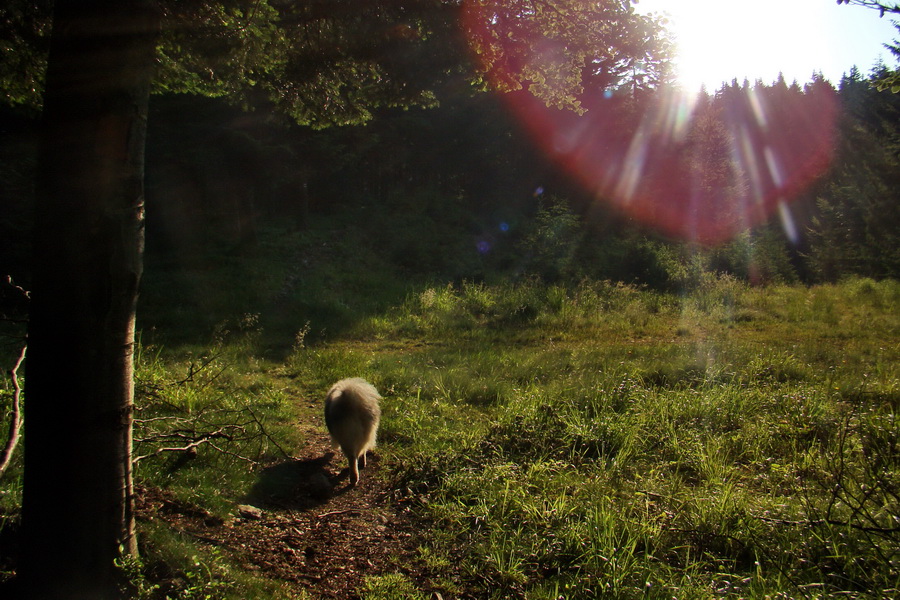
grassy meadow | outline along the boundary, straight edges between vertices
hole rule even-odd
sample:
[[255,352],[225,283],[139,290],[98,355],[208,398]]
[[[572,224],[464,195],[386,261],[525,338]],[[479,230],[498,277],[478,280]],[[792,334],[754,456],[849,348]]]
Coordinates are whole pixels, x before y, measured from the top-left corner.
[[[283,461],[305,443],[302,423],[320,411],[321,398],[334,380],[353,375],[370,379],[384,396],[379,448],[381,477],[424,523],[418,550],[432,577],[427,591],[399,571],[372,575],[358,594],[367,599],[443,597],[554,599],[623,598],[889,598],[900,594],[900,283],[855,278],[836,285],[752,287],[729,276],[706,274],[690,292],[666,293],[606,281],[554,286],[525,278],[516,282],[407,284],[337,273],[321,281],[313,268],[294,278],[288,259],[263,269],[245,268],[234,298],[189,293],[188,287],[216,289],[211,271],[199,268],[179,284],[162,271],[148,273],[144,327],[136,380],[139,407],[135,432],[138,487],[161,488],[185,504],[224,518],[256,485],[260,466]],[[151,520],[139,523],[145,564],[162,561],[185,573],[183,598],[312,597],[283,583],[241,571],[228,557]],[[197,445],[195,459],[183,462],[159,448],[183,443],[185,431],[209,433],[212,442]],[[15,477],[5,478],[0,503],[8,516],[20,498]],[[132,564],[136,595],[155,596],[138,563]],[[227,306],[250,307],[215,322]],[[237,277],[224,265],[214,277]],[[199,307],[191,330],[189,307]],[[208,325],[208,336],[193,335]]]
[[384,447],[400,487],[407,487],[418,510],[435,524],[422,543],[427,556],[462,565],[482,598],[654,598],[892,596],[899,593],[900,448],[898,441],[900,285],[859,280],[835,286],[750,288],[726,277],[709,279],[692,295],[680,298],[602,282],[569,288],[529,284],[490,286],[470,284],[423,289],[402,305],[362,324],[352,334],[319,348],[298,350],[286,364],[305,381],[325,381],[346,372],[364,373],[385,393]]

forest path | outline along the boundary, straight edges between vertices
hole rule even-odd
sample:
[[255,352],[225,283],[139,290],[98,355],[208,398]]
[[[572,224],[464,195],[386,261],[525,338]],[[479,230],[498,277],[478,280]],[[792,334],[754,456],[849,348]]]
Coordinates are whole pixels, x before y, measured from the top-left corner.
[[[175,500],[158,490],[142,490],[139,513],[164,520],[173,529],[206,545],[220,549],[246,570],[257,571],[266,577],[284,581],[302,597],[348,599],[360,598],[367,577],[390,574],[400,574],[421,590],[432,590],[431,575],[420,557],[421,527],[405,499],[392,488],[380,472],[380,456],[372,453],[356,487],[349,486],[345,458],[333,449],[319,417],[312,418],[303,425],[306,443],[297,456],[262,469],[257,483],[246,498],[246,504],[235,507],[234,518],[224,521]],[[425,597],[442,599],[440,592],[428,591]]]

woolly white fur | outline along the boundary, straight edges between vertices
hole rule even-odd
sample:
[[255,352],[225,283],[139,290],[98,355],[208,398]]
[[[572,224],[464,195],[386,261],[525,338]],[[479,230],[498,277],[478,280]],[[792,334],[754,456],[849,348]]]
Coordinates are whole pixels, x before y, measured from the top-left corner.
[[348,378],[337,382],[330,389],[325,400],[325,420],[333,445],[341,449],[348,462],[351,486],[359,482],[359,467],[366,467],[366,452],[374,448],[381,414],[379,403],[381,397],[375,387],[361,378]]

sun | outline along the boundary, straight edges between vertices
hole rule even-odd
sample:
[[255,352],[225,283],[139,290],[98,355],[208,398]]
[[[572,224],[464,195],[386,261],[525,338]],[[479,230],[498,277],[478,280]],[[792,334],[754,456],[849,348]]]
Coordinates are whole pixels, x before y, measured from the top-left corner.
[[[797,58],[814,49],[801,43],[813,18],[800,19],[804,3],[821,0],[776,0],[754,0],[750,7],[733,0],[668,0],[671,32],[677,39],[681,86],[662,86],[638,105],[641,111],[623,119],[622,108],[632,111],[635,106],[624,101],[625,95],[608,94],[593,99],[596,105],[582,112],[561,110],[532,94],[500,94],[509,112],[527,129],[534,143],[593,198],[666,235],[705,244],[719,244],[778,213],[789,231],[795,231],[787,205],[830,165],[834,146],[835,90],[829,85],[810,85],[807,91],[769,85],[782,73],[787,81],[809,82],[814,68],[796,77]],[[763,83],[704,103],[694,91],[705,85],[709,93],[719,90],[722,82],[746,79]],[[490,23],[495,15],[474,2],[468,18],[488,18],[478,23]],[[498,81],[505,76],[501,64]]]
[[752,84],[757,78],[768,84],[774,82],[781,72],[789,83],[795,78],[802,83],[808,80],[814,71],[822,68],[823,59],[830,51],[821,32],[823,27],[812,4],[822,0],[756,0],[752,2],[739,2],[735,0],[643,0],[637,5],[642,12],[655,12],[668,17],[667,27],[674,36],[677,48],[676,70],[680,84],[688,91],[699,90],[703,85],[711,92],[734,79],[741,83],[746,77]]

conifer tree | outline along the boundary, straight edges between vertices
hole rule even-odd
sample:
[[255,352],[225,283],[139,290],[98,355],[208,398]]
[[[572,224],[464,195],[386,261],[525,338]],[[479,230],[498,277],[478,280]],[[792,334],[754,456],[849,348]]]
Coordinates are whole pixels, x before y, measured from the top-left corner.
[[840,93],[845,110],[840,126],[841,134],[833,170],[816,199],[816,211],[809,232],[811,246],[809,260],[813,271],[820,279],[832,281],[848,275],[861,275],[879,278],[900,276],[900,228],[900,157],[897,152],[899,96],[886,91],[879,91],[871,84],[877,73],[867,80],[855,69],[842,79]]

